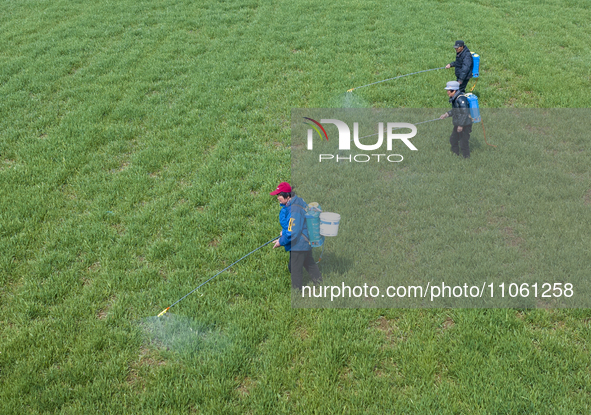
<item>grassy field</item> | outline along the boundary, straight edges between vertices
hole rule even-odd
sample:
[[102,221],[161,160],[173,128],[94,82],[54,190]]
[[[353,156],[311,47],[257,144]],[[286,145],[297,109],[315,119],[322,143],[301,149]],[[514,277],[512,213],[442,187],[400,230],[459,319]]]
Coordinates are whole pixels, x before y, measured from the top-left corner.
[[[355,310],[292,309],[286,253],[268,248],[256,253],[176,306],[163,321],[152,317],[219,270],[279,234],[277,202],[268,193],[290,176],[291,108],[371,107],[444,108],[448,105],[442,86],[454,77],[451,70],[430,72],[344,94],[348,88],[419,70],[440,67],[453,60],[453,41],[461,39],[483,59],[476,91],[482,108],[591,108],[590,10],[586,1],[445,1],[385,2],[135,1],[94,2],[89,1],[3,1],[0,17],[0,307],[0,413],[237,413],[361,413],[588,414],[591,410],[590,311],[505,309]],[[581,274],[589,258],[587,227],[591,202],[588,143],[564,136],[539,140],[535,130],[516,143],[495,142],[499,149],[489,149],[475,133],[475,152],[468,166],[450,158],[446,135],[426,145],[439,164],[426,165],[428,174],[468,174],[490,186],[476,197],[467,190],[451,188],[452,207],[433,212],[429,226],[465,215],[473,227],[486,220],[472,247],[478,253],[498,244],[508,277],[523,264],[525,250],[542,274],[567,265]],[[413,218],[396,230],[399,240],[413,243],[415,258],[435,252],[457,235],[424,228]],[[410,167],[396,179],[404,183],[393,206],[397,213],[409,212],[403,198],[424,184]],[[567,241],[578,243],[572,251],[544,239],[545,223]],[[509,192],[525,170],[527,184],[540,184],[524,197]],[[545,219],[532,203],[537,200],[554,208],[559,200],[565,207]],[[473,214],[460,210],[469,202],[482,203]],[[442,255],[439,266],[454,258]],[[419,198],[407,202],[421,207]]]

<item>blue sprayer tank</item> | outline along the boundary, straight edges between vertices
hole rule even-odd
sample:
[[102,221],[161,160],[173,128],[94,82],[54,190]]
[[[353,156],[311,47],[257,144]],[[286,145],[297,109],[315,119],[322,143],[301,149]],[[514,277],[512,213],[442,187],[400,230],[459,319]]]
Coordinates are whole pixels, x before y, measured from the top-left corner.
[[320,214],[322,211],[318,203],[313,202],[307,205],[309,206],[306,209],[306,215],[305,213],[306,222],[310,244],[313,248],[322,246],[325,238],[320,235]]
[[471,53],[473,60],[473,67],[472,74],[473,78],[477,78],[479,77],[479,73],[480,57],[479,55],[473,52],[471,52]]
[[470,109],[470,115],[474,123],[477,123],[481,121],[481,119],[478,102],[478,97],[475,95],[471,93],[466,93],[465,95],[468,101]]

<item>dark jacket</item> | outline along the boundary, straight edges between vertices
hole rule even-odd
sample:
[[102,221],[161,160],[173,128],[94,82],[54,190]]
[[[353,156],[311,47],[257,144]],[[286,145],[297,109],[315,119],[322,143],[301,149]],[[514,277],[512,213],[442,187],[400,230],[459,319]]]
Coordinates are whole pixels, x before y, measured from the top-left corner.
[[472,124],[472,120],[470,114],[469,103],[467,97],[463,94],[457,91],[449,100],[452,105],[452,110],[448,111],[448,115],[452,116],[453,124],[455,126],[466,126]]
[[472,78],[473,66],[473,59],[470,51],[465,45],[463,49],[460,53],[456,53],[456,60],[450,63],[450,67],[455,67],[455,74],[457,79],[460,83],[465,80]]
[[279,215],[280,223],[283,230],[282,235],[279,240],[280,245],[285,247],[285,251],[308,251],[312,249],[309,240],[307,226],[305,218],[305,210],[307,206],[306,202],[301,198],[296,195],[292,196],[287,205],[283,205]]

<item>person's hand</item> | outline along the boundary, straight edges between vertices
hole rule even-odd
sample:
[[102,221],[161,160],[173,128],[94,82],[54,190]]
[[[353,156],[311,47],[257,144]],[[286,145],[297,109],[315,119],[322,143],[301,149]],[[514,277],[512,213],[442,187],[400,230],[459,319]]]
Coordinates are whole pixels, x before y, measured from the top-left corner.
[[443,114],[440,116],[440,119],[444,119],[450,116],[449,115],[447,112]]
[[282,229],[280,232],[280,236],[282,236]]
[[458,126],[457,128],[457,132],[460,133],[463,131],[463,127],[462,126]]
[[451,68],[451,64],[447,64],[445,67],[445,69],[447,69]]
[[273,249],[278,248],[280,246],[279,239],[277,239],[274,244],[273,247]]

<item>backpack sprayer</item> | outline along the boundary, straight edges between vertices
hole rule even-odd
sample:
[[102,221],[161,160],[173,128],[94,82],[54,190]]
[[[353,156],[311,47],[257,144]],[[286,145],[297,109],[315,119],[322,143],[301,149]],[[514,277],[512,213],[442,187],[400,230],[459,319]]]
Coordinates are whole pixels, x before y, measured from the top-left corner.
[[464,93],[468,101],[470,109],[470,116],[474,124],[475,123],[481,123],[483,131],[484,140],[486,144],[492,147],[496,148],[496,145],[492,145],[487,142],[484,124],[481,117],[479,109],[478,98],[477,96],[471,93]]
[[471,52],[471,53],[473,60],[473,65],[472,76],[475,80],[473,85],[469,92],[473,91],[476,85],[479,75],[480,56],[477,54],[473,52]]
[[312,248],[317,247],[323,247],[318,262],[321,261],[324,248],[324,241],[326,236],[330,237],[337,236],[340,219],[340,214],[329,212],[323,212],[320,206],[317,202],[310,203],[306,209],[305,218],[308,231],[309,242]]

